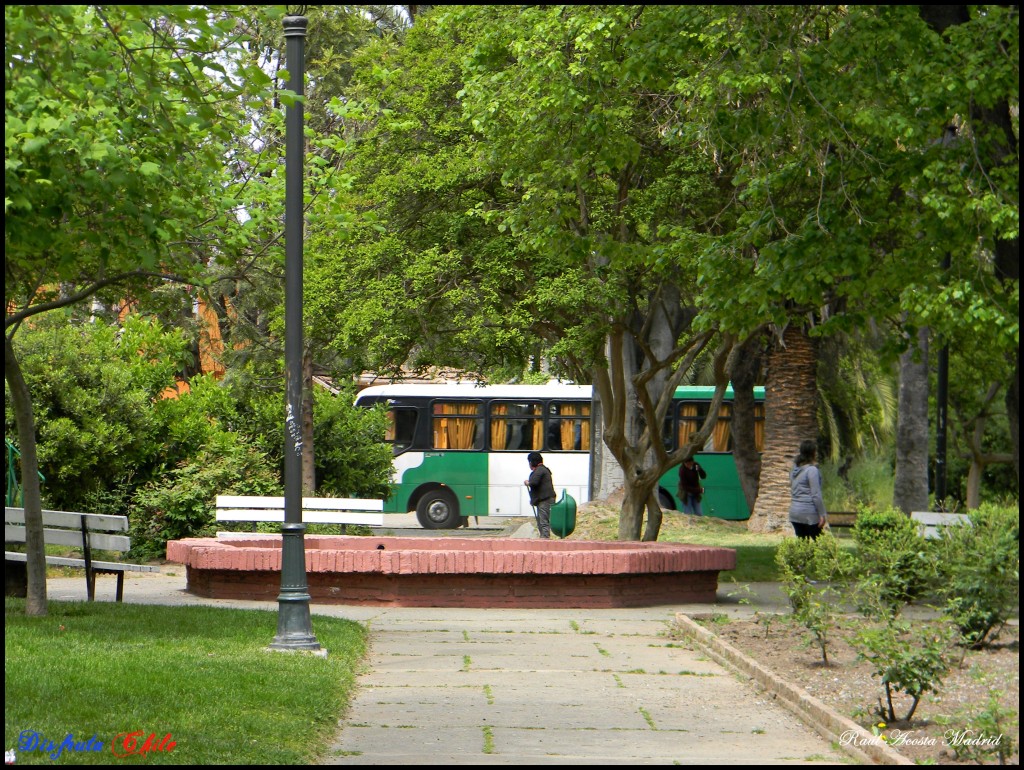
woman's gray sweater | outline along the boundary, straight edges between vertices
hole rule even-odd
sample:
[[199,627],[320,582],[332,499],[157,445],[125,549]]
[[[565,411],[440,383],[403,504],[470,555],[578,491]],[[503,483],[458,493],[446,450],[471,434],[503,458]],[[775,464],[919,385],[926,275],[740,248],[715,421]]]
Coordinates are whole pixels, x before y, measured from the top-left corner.
[[820,471],[814,464],[808,464],[794,467],[791,472],[791,490],[792,498],[789,514],[789,521],[804,524],[817,525],[827,515],[822,496]]

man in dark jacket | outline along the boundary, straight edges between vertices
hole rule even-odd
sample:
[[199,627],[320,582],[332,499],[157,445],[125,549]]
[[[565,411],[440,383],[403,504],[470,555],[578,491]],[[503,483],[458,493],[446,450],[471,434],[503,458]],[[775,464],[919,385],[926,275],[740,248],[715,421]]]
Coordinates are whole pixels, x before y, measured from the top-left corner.
[[707,477],[707,473],[691,456],[681,464],[679,471],[679,484],[678,493],[682,512],[698,516],[703,516],[701,501],[704,490],[701,481]]
[[555,500],[555,493],[551,471],[543,463],[542,455],[537,452],[531,452],[527,457],[531,470],[530,477],[523,483],[529,488],[530,500],[531,505],[535,507],[539,534],[542,539],[550,539],[550,515],[551,507]]

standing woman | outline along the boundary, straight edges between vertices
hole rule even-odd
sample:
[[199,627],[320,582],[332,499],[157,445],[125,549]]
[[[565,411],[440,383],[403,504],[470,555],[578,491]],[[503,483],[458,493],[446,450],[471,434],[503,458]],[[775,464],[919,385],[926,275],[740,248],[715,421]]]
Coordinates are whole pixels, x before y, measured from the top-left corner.
[[821,534],[827,521],[827,515],[822,496],[821,475],[816,463],[816,443],[812,440],[805,440],[800,443],[799,453],[795,460],[795,465],[791,472],[791,504],[789,512],[789,520],[793,527],[797,537],[814,538]]

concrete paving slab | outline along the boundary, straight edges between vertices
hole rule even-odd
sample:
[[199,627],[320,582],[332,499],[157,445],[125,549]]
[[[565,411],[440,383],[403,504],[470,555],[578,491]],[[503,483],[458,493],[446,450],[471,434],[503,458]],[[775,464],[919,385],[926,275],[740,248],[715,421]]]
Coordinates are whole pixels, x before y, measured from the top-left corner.
[[828,763],[837,761],[839,757],[832,752],[796,755],[793,743],[765,735],[757,735],[741,743],[726,735],[713,737],[686,731],[659,731],[648,729],[593,730],[569,728],[550,728],[527,730],[514,730],[494,728],[492,756],[517,757],[522,764],[546,763],[561,764],[587,758],[594,764],[732,764],[745,765],[806,763],[817,761]]
[[[361,725],[382,727],[387,726],[402,728],[410,727],[438,729],[439,720],[448,725],[475,725],[494,728],[538,729],[547,724],[553,712],[562,711],[570,714],[574,729],[599,731],[629,729],[640,730],[649,729],[648,723],[640,710],[610,712],[607,708],[581,700],[577,702],[507,702],[502,705],[486,703],[482,706],[469,706],[476,698],[468,697],[455,703],[445,699],[433,700],[409,694],[406,699],[399,698],[392,702],[361,705],[359,715]],[[456,697],[461,698],[467,694],[459,692]]]
[[[476,764],[479,758],[486,756],[486,737],[483,729],[476,725],[447,727],[442,731],[429,727],[397,727],[356,724],[346,728],[346,741],[343,746],[332,747],[325,758],[323,764],[391,765],[424,764]],[[394,734],[401,731],[404,739],[394,742]]]

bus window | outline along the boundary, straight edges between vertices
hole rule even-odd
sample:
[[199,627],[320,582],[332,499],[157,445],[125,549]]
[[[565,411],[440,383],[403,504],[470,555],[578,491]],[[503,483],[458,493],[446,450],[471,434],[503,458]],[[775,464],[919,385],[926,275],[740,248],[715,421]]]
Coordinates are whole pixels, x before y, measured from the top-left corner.
[[[700,429],[706,417],[708,404],[697,402],[684,402],[679,404],[678,413],[678,442],[677,446],[681,447]],[[711,452],[727,452],[731,450],[731,408],[729,404],[724,404],[720,407],[719,416],[712,434],[705,443],[698,451]]]
[[672,452],[674,448],[672,444],[673,440],[673,417],[671,411],[666,414],[662,427],[662,442],[667,453],[668,452]]
[[711,437],[711,451],[720,452],[727,452],[731,450],[731,406],[727,404],[722,404],[719,410],[719,415]]
[[490,404],[490,448],[494,450],[525,451],[542,449],[543,433],[543,416],[542,407],[539,402],[503,402],[495,401]]
[[559,451],[590,451],[590,404],[583,402],[550,402],[548,413],[547,449]]
[[[731,452],[733,448],[733,438],[731,432],[731,404],[723,404],[720,408],[719,417],[713,432],[703,447],[698,451],[713,452]],[[700,428],[706,415],[707,404],[685,402],[678,405],[678,447],[686,443],[690,436]],[[754,433],[755,447],[758,452],[764,452],[764,403],[757,403],[754,407]]]
[[413,445],[417,415],[417,409],[400,407],[389,409],[387,413],[388,423],[385,434],[385,441],[392,444],[392,452],[396,455],[409,449]]
[[698,404],[694,403],[680,403],[679,408],[678,447],[685,445],[689,439],[690,435],[698,430],[702,421],[702,417],[698,413]]
[[483,438],[481,404],[473,401],[435,401],[433,408],[433,449],[483,449]]

